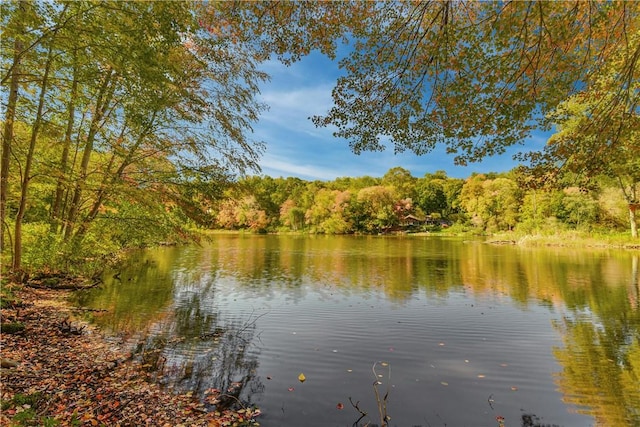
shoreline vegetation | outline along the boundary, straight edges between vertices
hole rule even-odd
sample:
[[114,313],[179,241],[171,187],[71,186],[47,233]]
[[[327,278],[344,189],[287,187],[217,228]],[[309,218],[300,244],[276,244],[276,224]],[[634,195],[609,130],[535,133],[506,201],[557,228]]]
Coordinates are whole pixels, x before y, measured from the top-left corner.
[[[547,247],[570,248],[590,248],[609,249],[640,250],[640,242],[624,233],[617,233],[608,235],[600,234],[596,235],[575,231],[552,234],[525,234],[511,233],[479,234],[474,232],[454,230],[450,231],[440,231],[398,232],[378,235],[387,236],[402,236],[456,238],[485,238],[484,243],[499,245],[503,244],[516,245],[524,247]],[[261,233],[256,233],[249,230],[208,230],[197,232],[204,240],[219,234],[257,235]],[[303,232],[287,231],[286,232],[264,233],[263,234],[307,235],[320,236],[324,234],[311,234]],[[370,234],[359,234],[365,236]]]

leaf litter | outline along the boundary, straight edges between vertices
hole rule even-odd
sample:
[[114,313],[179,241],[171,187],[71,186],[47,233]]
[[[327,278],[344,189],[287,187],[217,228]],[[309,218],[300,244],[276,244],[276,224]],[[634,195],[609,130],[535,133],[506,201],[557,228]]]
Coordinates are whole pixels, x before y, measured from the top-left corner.
[[[105,339],[96,327],[74,318],[72,306],[66,301],[70,291],[43,289],[19,288],[16,292],[22,303],[2,309],[2,322],[22,322],[26,328],[19,334],[1,334],[0,339],[0,353],[3,361],[17,361],[17,366],[2,370],[0,378],[2,385],[2,410],[0,414],[0,426],[16,425],[20,413],[29,410],[33,412],[33,421],[52,420],[58,425],[127,426],[240,426],[259,425],[254,419],[261,411],[251,408],[219,411],[207,404],[214,403],[222,391],[210,389],[203,403],[189,393],[174,393],[151,381],[143,366],[128,353]],[[32,404],[22,404],[25,397],[31,397]]]

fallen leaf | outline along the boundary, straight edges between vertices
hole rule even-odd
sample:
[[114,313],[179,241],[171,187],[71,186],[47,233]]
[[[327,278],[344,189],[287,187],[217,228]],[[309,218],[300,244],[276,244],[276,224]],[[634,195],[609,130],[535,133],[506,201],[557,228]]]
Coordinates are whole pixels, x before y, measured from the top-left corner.
[[344,405],[341,403],[339,403],[336,405],[337,409],[341,410],[344,409]]
[[300,373],[299,377],[298,375],[298,379],[301,383],[305,382],[306,378],[304,374],[302,373]]

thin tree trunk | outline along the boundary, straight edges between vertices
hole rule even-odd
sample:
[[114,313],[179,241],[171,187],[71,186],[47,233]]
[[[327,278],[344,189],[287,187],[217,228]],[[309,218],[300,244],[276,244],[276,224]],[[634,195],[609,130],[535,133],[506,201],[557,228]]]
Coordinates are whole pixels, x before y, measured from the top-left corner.
[[[6,204],[8,189],[8,183],[11,149],[13,138],[13,128],[16,110],[18,96],[21,54],[23,47],[21,37],[24,25],[20,24],[14,43],[14,54],[13,63],[11,71],[9,94],[5,113],[2,146],[2,153],[0,167],[0,253],[4,248],[4,235],[6,212]],[[20,0],[18,8],[24,11],[25,2]]]
[[636,214],[636,210],[638,206],[638,204],[630,203],[629,206],[629,218],[630,224],[631,234],[633,238],[638,238],[638,228]]
[[88,165],[92,153],[96,135],[101,125],[102,118],[107,110],[115,89],[115,85],[110,85],[114,75],[113,70],[109,70],[101,86],[96,100],[95,111],[90,126],[86,142],[80,167],[80,175],[77,180],[66,223],[64,237],[66,241],[72,236],[74,225],[79,212],[83,188],[85,186],[88,173]]
[[75,105],[78,83],[77,53],[74,49],[74,64],[73,79],[71,89],[69,96],[68,109],[68,118],[63,145],[63,149],[60,163],[60,167],[53,204],[51,212],[51,232],[57,232],[64,213],[62,209],[64,193],[67,186],[68,174],[68,166],[71,143],[75,118]]
[[36,143],[42,119],[46,93],[48,84],[48,79],[52,61],[52,48],[50,45],[44,71],[36,116],[32,128],[30,142],[23,174],[23,179],[21,189],[21,194],[19,206],[15,222],[14,237],[14,242],[13,271],[17,271],[21,268],[22,250],[22,221],[27,208],[28,190],[31,177],[31,168],[33,161]]
[[[99,189],[98,194],[90,211],[82,222],[73,238],[76,239],[82,239],[90,224],[96,217],[102,204],[106,198],[109,190],[117,181],[121,179],[127,166],[132,163],[135,154],[146,138],[150,133],[157,116],[157,112],[155,110],[149,123],[141,133],[135,143],[130,149],[116,172],[112,175],[110,183],[107,183],[107,177],[115,158],[115,154],[111,159],[104,179]],[[126,123],[122,130],[120,138],[124,135],[126,128]]]

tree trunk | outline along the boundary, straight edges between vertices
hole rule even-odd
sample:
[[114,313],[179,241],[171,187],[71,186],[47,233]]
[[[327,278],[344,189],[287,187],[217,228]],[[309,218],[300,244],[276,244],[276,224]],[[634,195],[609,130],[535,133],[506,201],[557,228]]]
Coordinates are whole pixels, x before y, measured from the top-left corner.
[[68,109],[68,120],[64,138],[62,155],[60,162],[60,167],[53,204],[51,211],[51,232],[57,232],[64,213],[62,207],[62,202],[67,185],[65,183],[68,179],[68,163],[75,117],[75,100],[77,92],[78,82],[77,53],[74,49],[74,66],[73,79],[71,89],[69,96]]
[[17,271],[21,268],[22,248],[22,222],[27,206],[28,190],[31,177],[31,167],[33,160],[39,129],[42,122],[42,118],[46,92],[47,91],[48,79],[52,61],[52,47],[49,47],[39,98],[36,116],[33,124],[28,152],[23,173],[23,177],[19,207],[15,222],[14,239],[13,271]]
[[88,172],[88,165],[91,156],[96,135],[101,126],[102,119],[108,108],[115,89],[115,85],[110,85],[115,73],[109,69],[100,88],[96,101],[95,110],[90,126],[84,150],[80,168],[80,175],[76,183],[74,194],[66,221],[64,235],[65,240],[68,240],[72,235],[75,222],[79,213],[82,194],[83,189],[86,183]]
[[[13,137],[13,126],[15,117],[18,94],[20,69],[21,53],[23,49],[23,44],[20,36],[24,26],[20,25],[14,44],[14,50],[13,65],[11,71],[9,94],[5,113],[2,146],[2,153],[0,167],[0,253],[4,248],[4,233],[6,213],[6,206],[11,149]],[[24,10],[25,2],[21,0],[18,6],[19,9]]]
[[[111,177],[110,183],[106,182],[115,159],[115,152],[111,159],[106,171],[95,201],[91,209],[79,226],[74,238],[79,240],[83,238],[90,224],[96,217],[102,204],[107,197],[110,188],[118,182],[122,177],[127,166],[131,164],[135,154],[146,138],[150,133],[157,115],[157,109],[153,114],[149,123],[138,137],[137,141],[133,145],[120,165],[117,170]],[[123,138],[126,130],[126,123],[119,138]]]
[[633,238],[638,238],[638,228],[636,216],[636,210],[640,205],[638,204],[633,203],[629,203],[629,218],[630,222],[631,234]]

